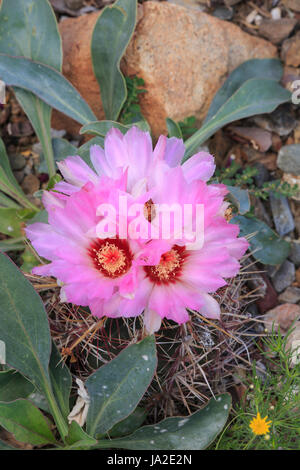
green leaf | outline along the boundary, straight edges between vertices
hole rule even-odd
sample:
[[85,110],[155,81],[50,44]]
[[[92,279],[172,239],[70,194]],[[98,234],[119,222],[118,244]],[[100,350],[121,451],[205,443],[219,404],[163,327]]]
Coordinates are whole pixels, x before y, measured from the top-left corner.
[[50,377],[55,398],[60,407],[63,416],[64,416],[66,419],[70,411],[69,404],[69,399],[71,390],[72,382],[72,377],[70,372],[68,368],[64,363],[60,354],[57,348],[53,342],[52,344],[52,350],[49,367]]
[[20,87],[33,93],[52,107],[72,118],[82,124],[86,124],[97,119],[87,104],[70,82],[67,81],[60,72],[44,64],[21,57],[14,57],[4,54],[0,54],[0,77],[7,85]]
[[[52,138],[52,144],[54,159],[55,163],[65,159],[66,157],[77,155],[77,148],[65,139],[61,138]],[[40,157],[40,159],[41,163],[39,167],[39,171],[40,173],[45,172],[47,172],[47,168],[44,155],[43,153]]]
[[114,121],[110,121],[106,120],[108,121],[99,121],[91,122],[87,124],[80,129],[80,134],[91,134],[103,137],[105,137],[108,131],[112,128],[116,128],[119,129],[124,135],[128,131],[129,127],[127,126]]
[[9,371],[0,372],[0,401],[5,402],[9,402],[15,400],[19,398],[26,398],[33,392],[34,388],[33,384],[24,377],[19,373],[13,370],[7,370]]
[[[15,0],[3,0],[0,15],[0,53],[8,54],[14,56],[22,56],[48,65],[60,71],[62,64],[62,53],[61,40],[55,16],[50,4],[47,0],[38,0],[34,2],[31,0],[22,0],[20,3]],[[51,146],[51,107],[29,92],[19,88],[14,88],[16,96],[22,107],[29,118],[42,145],[45,152],[50,174],[55,174],[53,156]]]
[[46,210],[44,209],[42,210],[41,210],[30,219],[28,220],[27,224],[30,224],[38,222],[47,223],[48,223],[48,214]]
[[216,94],[211,104],[203,124],[204,126],[215,115],[220,108],[240,87],[246,81],[253,78],[271,79],[280,82],[283,72],[283,68],[280,59],[251,59],[244,62],[233,71]]
[[55,445],[56,441],[51,431],[45,418],[38,408],[37,408],[29,401],[22,399],[21,399],[8,403],[0,403],[0,425],[13,434],[17,440],[35,445],[41,445],[51,443]]
[[238,209],[240,214],[244,214],[250,211],[250,199],[248,191],[240,188],[241,187],[235,186],[231,186],[227,185],[227,188],[230,192],[228,196],[229,198]]
[[186,147],[186,151],[183,162],[187,160],[197,149],[203,143],[219,129],[229,123],[240,119],[259,114],[269,113],[282,103],[289,101],[291,95],[289,91],[280,86],[276,81],[268,79],[258,79],[254,78],[247,81],[223,104],[212,118],[185,142]]
[[32,382],[46,397],[57,425],[62,436],[67,433],[67,427],[53,395],[48,368],[51,349],[51,342],[48,321],[42,300],[29,282],[9,258],[0,252],[0,338],[6,345],[6,360],[8,365],[17,370],[23,375],[29,378]]
[[37,208],[31,204],[28,200],[20,187],[17,182],[11,169],[9,161],[4,144],[0,137],[0,190],[2,191],[19,202],[22,206],[37,210]]
[[13,263],[6,255],[0,254],[0,312],[1,316],[0,329],[0,339],[6,343],[6,356],[7,364],[16,369],[30,379],[38,388],[43,389],[45,381],[49,380],[48,366],[51,348],[49,327],[46,313],[41,299],[32,286]]
[[104,138],[99,136],[93,138],[78,148],[77,153],[92,169],[93,167],[90,158],[90,147],[93,145],[98,145],[103,148],[104,146]]
[[138,406],[134,411],[134,412],[122,421],[116,424],[108,433],[110,438],[121,437],[132,433],[142,425],[146,418],[147,414],[146,410]]
[[0,251],[4,252],[11,251],[23,251],[25,246],[23,237],[20,237],[15,239],[13,238],[2,240],[0,242]]
[[264,264],[273,265],[281,264],[288,256],[290,248],[290,244],[284,240],[283,240],[269,227],[263,222],[253,217],[248,217],[241,215],[231,218],[231,223],[240,225],[240,236],[254,235],[249,238],[250,246],[254,253],[253,254],[254,258]]
[[120,61],[127,47],[135,29],[137,10],[137,0],[117,0],[113,5],[105,7],[97,21],[93,32],[91,49],[92,53],[92,59],[94,71],[101,90],[101,98],[106,118],[110,120],[117,120],[120,113],[121,109],[125,102],[127,94],[126,82],[120,70]]
[[130,345],[124,350],[114,359],[107,364],[101,367],[87,379],[85,384],[90,397],[90,405],[87,418],[87,432],[91,435],[104,434],[109,431],[112,427],[133,412],[147,389],[155,372],[157,360],[156,356],[155,341],[154,337],[150,336],[138,343]]
[[223,394],[216,399],[211,399],[207,405],[199,411],[187,417],[168,418],[155,425],[145,426],[139,429],[130,436],[120,439],[115,439],[108,441],[98,441],[97,447],[102,448],[117,448],[137,450],[201,450],[207,448],[221,431],[225,425],[229,414],[231,402],[231,398],[229,394]]
[[166,122],[167,126],[168,134],[169,137],[175,137],[180,139],[184,138],[182,136],[182,133],[179,124],[171,119],[172,118],[166,118]]
[[69,431],[67,436],[66,437],[66,442],[70,445],[76,444],[81,447],[89,447],[96,444],[97,443],[96,439],[93,438],[86,433],[79,425],[76,421],[72,421],[70,425]]
[[[4,194],[5,193],[0,192],[0,206],[3,207],[19,209],[21,208],[21,206],[17,204],[14,200]],[[0,181],[0,185],[1,187],[1,183]]]

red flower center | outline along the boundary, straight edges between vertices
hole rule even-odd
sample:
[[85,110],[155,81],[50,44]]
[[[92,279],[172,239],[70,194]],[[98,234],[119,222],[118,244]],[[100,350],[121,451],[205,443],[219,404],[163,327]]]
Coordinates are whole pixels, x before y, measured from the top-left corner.
[[95,240],[89,250],[89,253],[93,260],[95,266],[105,277],[116,278],[125,274],[131,268],[133,257],[128,244],[127,240],[113,239],[107,238],[105,239],[99,239]]
[[173,283],[177,281],[180,276],[182,271],[182,267],[188,255],[184,247],[176,245],[174,245],[171,250],[165,253],[161,256],[160,263],[155,266],[145,266],[144,268],[148,277],[149,277],[151,281],[157,284],[167,284],[171,282]]

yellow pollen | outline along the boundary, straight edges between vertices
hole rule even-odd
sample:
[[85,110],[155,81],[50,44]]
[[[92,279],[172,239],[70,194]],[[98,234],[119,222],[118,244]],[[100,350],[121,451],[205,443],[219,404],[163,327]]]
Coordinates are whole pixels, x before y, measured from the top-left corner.
[[267,415],[265,418],[261,418],[260,413],[258,412],[256,417],[252,419],[252,420],[249,425],[249,426],[252,430],[254,434],[259,435],[264,435],[268,433],[269,432],[269,428],[271,424],[271,421],[266,421],[267,419]]
[[178,252],[173,249],[165,253],[161,256],[160,264],[156,266],[153,267],[153,271],[157,276],[159,279],[163,280],[167,280],[171,277],[170,276],[174,275],[174,270],[179,267],[180,267],[180,256]]
[[109,273],[113,275],[118,271],[126,266],[126,257],[124,251],[112,243],[106,242],[107,243],[98,250],[94,250],[96,251],[96,259],[101,266]]

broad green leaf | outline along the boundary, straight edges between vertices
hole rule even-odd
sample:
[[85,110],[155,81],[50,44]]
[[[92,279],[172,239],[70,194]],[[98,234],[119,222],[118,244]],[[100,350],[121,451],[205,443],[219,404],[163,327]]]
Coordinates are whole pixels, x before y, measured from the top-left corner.
[[44,209],[35,214],[32,218],[27,221],[27,224],[30,224],[38,222],[47,223],[48,223],[48,214],[46,210]]
[[[22,56],[48,65],[60,71],[62,64],[62,53],[61,40],[55,16],[50,4],[47,0],[37,0],[33,2],[32,0],[3,0],[0,13],[0,52],[14,56]],[[51,122],[51,107],[29,92],[19,88],[14,88],[16,96],[22,107],[29,118],[42,145],[45,152],[50,174],[55,173],[51,144],[51,136],[50,132]]]
[[229,190],[229,194],[228,196],[229,198],[238,209],[240,214],[244,214],[250,211],[250,199],[248,191],[240,188],[241,187],[235,186],[231,186],[227,185],[227,189]]
[[166,118],[166,122],[167,126],[168,134],[169,137],[175,137],[181,139],[182,139],[182,133],[179,124],[170,118]]
[[52,110],[50,106],[32,93],[21,88],[14,87],[15,94],[19,102],[29,119],[41,143],[47,164],[47,171],[51,175],[55,174],[54,158],[51,143],[51,120]]
[[142,425],[146,418],[147,414],[146,410],[138,406],[134,411],[134,412],[122,421],[118,423],[110,430],[108,434],[110,438],[121,437],[132,433],[136,430]]
[[0,54],[0,77],[7,85],[20,87],[33,93],[52,107],[65,114],[84,125],[89,122],[97,120],[95,116],[87,104],[70,82],[67,81],[60,72],[42,63],[19,57],[14,57],[4,54]]
[[96,444],[97,443],[96,439],[95,439],[87,434],[79,425],[76,421],[72,421],[70,425],[69,431],[67,437],[66,435],[66,440],[67,444],[71,445],[76,444],[82,447],[89,447]]
[[0,425],[10,432],[13,433],[16,439],[22,442],[39,445],[51,443],[55,445],[56,441],[51,431],[45,418],[38,408],[37,408],[29,401],[22,399],[21,399],[8,403],[0,403]]
[[24,250],[25,245],[24,242],[25,241],[23,237],[21,237],[14,239],[15,238],[10,238],[5,240],[1,240],[0,243],[0,251],[4,252],[11,251],[20,251]]
[[90,147],[93,145],[98,145],[103,148],[104,146],[104,138],[99,136],[93,138],[78,148],[77,154],[92,168],[93,168],[90,158]]
[[127,95],[127,91],[125,79],[120,70],[120,61],[127,47],[135,29],[137,10],[137,0],[117,0],[113,5],[105,7],[97,21],[93,32],[91,48],[93,65],[94,71],[101,90],[101,98],[106,118],[110,120],[117,120],[120,113],[121,109],[125,102]]
[[253,78],[271,79],[280,82],[283,72],[283,68],[280,59],[251,59],[244,62],[233,71],[216,94],[211,104],[203,124],[204,126],[215,115],[220,108],[240,87],[246,81]]
[[281,264],[288,256],[290,248],[290,244],[284,240],[283,240],[269,227],[263,222],[253,217],[248,217],[241,215],[239,215],[231,219],[231,223],[240,225],[240,236],[252,235],[249,239],[250,246],[253,251],[253,256],[259,261],[264,264],[273,265]]
[[9,371],[0,372],[0,402],[9,402],[15,400],[19,398],[26,398],[32,393],[34,388],[33,384],[24,377],[19,373],[13,370],[7,370]]
[[53,392],[58,404],[59,404],[62,414],[66,419],[70,411],[69,405],[69,401],[72,383],[72,377],[70,372],[68,368],[64,363],[58,350],[55,344],[53,342],[52,346],[52,350],[49,367],[50,377],[52,385]]
[[27,398],[30,401],[38,408],[46,412],[51,414],[51,410],[49,406],[48,402],[45,396],[35,390],[35,391],[30,394]]
[[23,247],[25,248],[21,256],[22,263],[20,267],[20,270],[25,273],[31,273],[32,269],[40,264],[40,260],[39,259],[36,255],[32,248],[26,245]]
[[150,336],[138,343],[130,345],[124,350],[114,359],[100,368],[88,378],[85,384],[90,397],[90,405],[87,418],[87,433],[93,436],[106,433],[117,423],[126,418],[136,407],[149,386],[155,372],[157,360],[156,356],[155,341],[154,337]]
[[80,134],[90,134],[102,137],[105,137],[108,131],[112,128],[116,128],[124,134],[132,127],[135,126],[139,128],[145,132],[150,132],[150,127],[146,120],[142,120],[133,123],[124,125],[114,121],[98,121],[92,122],[84,126],[80,130]]
[[7,364],[29,378],[39,389],[43,389],[45,381],[49,380],[48,367],[50,356],[51,347],[49,327],[47,317],[42,300],[35,291],[32,286],[9,258],[5,255],[0,253],[0,313],[1,317],[0,328],[0,339],[6,343],[6,356]]
[[22,220],[19,216],[20,209],[10,208],[4,208],[0,207],[0,233],[1,233],[15,237],[21,237],[21,226]]
[[0,137],[0,190],[14,199],[19,202],[22,206],[30,208],[37,210],[28,200],[23,192],[21,188],[18,184],[11,169],[9,161],[4,144]]
[[[59,162],[59,161],[63,160],[69,156],[72,156],[77,155],[77,148],[65,139],[61,138],[52,138],[52,144],[54,159],[55,162]],[[40,158],[41,163],[39,167],[39,172],[47,172],[47,168],[45,158],[46,157],[42,154]]]
[[183,162],[187,160],[197,149],[203,143],[219,129],[229,123],[240,119],[259,114],[269,113],[282,103],[289,101],[291,95],[289,91],[280,86],[276,81],[268,79],[258,79],[254,78],[247,81],[221,106],[216,114],[203,126],[185,142],[186,147],[186,151]]
[[42,300],[29,282],[9,258],[0,252],[0,339],[6,344],[6,358],[7,364],[28,378],[47,399],[52,413],[61,435],[66,435],[67,427],[53,395],[48,368],[51,350],[51,341],[48,321]]
[[80,129],[80,134],[91,134],[96,135],[101,137],[105,137],[108,131],[112,128],[116,128],[119,129],[124,135],[128,131],[129,127],[127,126],[114,121],[110,121],[106,120],[108,121],[99,121],[91,122],[87,124]]
[[201,450],[207,448],[221,431],[225,425],[229,414],[231,403],[231,398],[229,394],[223,394],[215,399],[211,399],[207,405],[199,411],[187,417],[168,418],[155,425],[145,426],[139,429],[134,433],[127,437],[119,439],[113,439],[109,441],[98,441],[97,447],[102,448],[113,448],[139,450]]
[[[14,200],[4,194],[5,193],[0,192],[0,206],[3,207],[19,209],[21,208],[21,206],[17,204]],[[1,183],[0,181],[0,185],[1,187]]]

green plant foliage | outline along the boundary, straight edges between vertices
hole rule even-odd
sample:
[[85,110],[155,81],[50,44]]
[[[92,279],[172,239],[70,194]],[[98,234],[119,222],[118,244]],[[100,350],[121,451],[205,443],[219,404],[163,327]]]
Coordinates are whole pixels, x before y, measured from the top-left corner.
[[182,139],[182,134],[181,129],[178,123],[171,119],[172,118],[167,118],[166,121],[168,132],[168,136],[171,137],[175,137],[181,139]]
[[127,90],[127,97],[120,114],[119,121],[126,125],[127,125],[142,121],[144,120],[139,103],[139,95],[147,92],[147,89],[142,88],[145,84],[143,79],[136,76],[132,77],[125,77],[126,86]]
[[219,110],[226,102],[246,81],[254,78],[269,79],[279,82],[282,78],[283,70],[280,60],[276,59],[251,59],[246,61],[236,68],[229,76],[222,86],[215,95],[203,124],[207,123],[216,115]]
[[54,108],[84,125],[89,122],[97,119],[87,104],[70,82],[65,79],[61,73],[50,67],[41,63],[20,57],[14,57],[4,54],[0,54],[0,77],[7,85],[16,86],[30,91]]
[[183,161],[185,161],[196,151],[198,147],[210,137],[219,129],[231,122],[251,116],[260,114],[269,113],[276,109],[280,104],[289,101],[291,95],[289,91],[285,89],[274,80],[253,78],[245,82],[221,107],[218,111],[207,123],[185,142],[186,146],[186,153]]
[[238,209],[238,212],[242,215],[243,215],[250,211],[250,200],[248,191],[234,186],[226,186],[229,191],[229,198],[234,204]]
[[183,161],[186,161],[197,149],[197,148],[219,129],[229,123],[241,119],[254,115],[271,112],[280,104],[289,100],[291,95],[287,90],[280,86],[278,82],[281,78],[283,71],[280,61],[276,59],[253,59],[242,64],[232,72],[216,95],[212,102],[206,118],[202,127],[189,138],[186,141],[186,152]]
[[281,264],[288,256],[290,248],[290,244],[284,240],[283,240],[269,227],[263,222],[254,217],[239,215],[231,219],[231,223],[238,224],[240,227],[240,236],[248,236],[250,245],[254,258],[264,264],[273,265]]
[[70,372],[68,368],[64,363],[58,350],[56,346],[53,341],[52,345],[52,349],[49,366],[49,371],[54,395],[64,417],[67,418],[70,411],[69,402],[72,384],[72,377]]
[[[0,13],[0,53],[8,54],[14,56],[22,56],[48,65],[59,71],[61,70],[62,62],[62,54],[61,41],[55,16],[50,4],[47,0],[38,0],[34,2],[31,0],[3,0]],[[17,98],[30,120],[43,147],[50,174],[55,173],[51,143],[51,136],[50,132],[51,124],[51,107],[42,101],[29,91],[18,88],[14,88]]]
[[[52,138],[52,144],[54,159],[55,163],[63,160],[69,156],[72,156],[77,155],[77,148],[70,143],[70,142],[65,139],[61,138]],[[40,159],[41,163],[39,167],[39,171],[40,173],[47,172],[47,167],[44,154],[43,153],[40,157]]]
[[178,122],[178,124],[181,130],[184,141],[185,140],[192,135],[197,131],[196,122],[196,117],[194,116],[190,116]]
[[34,388],[33,384],[23,377],[21,374],[14,370],[9,370],[0,372],[0,402],[9,402],[21,398],[26,398],[33,392]]
[[56,441],[51,431],[47,421],[39,409],[34,406],[31,402],[23,399],[19,399],[9,403],[0,403],[0,425],[13,434],[17,440],[35,445],[49,444],[55,444]]
[[112,128],[116,128],[122,132],[124,134],[128,131],[129,127],[128,127],[124,124],[114,121],[95,121],[87,124],[83,126],[80,130],[80,134],[90,134],[102,137],[105,137],[108,131]]
[[[211,448],[217,450],[299,450],[300,416],[299,399],[300,401],[299,388],[300,364],[291,367],[291,360],[292,352],[287,347],[287,341],[293,330],[293,326],[284,337],[280,332],[274,331],[266,338],[261,338],[262,344],[258,347],[264,359],[266,370],[262,370],[259,363],[253,363],[253,372],[244,377],[239,378],[246,388],[243,400],[235,405],[232,411],[232,418],[229,424],[224,430],[219,439]],[[267,416],[271,423],[270,430],[267,436],[262,435],[255,436],[249,426],[250,422],[258,411],[262,417]]]
[[[18,184],[11,169],[9,161],[4,144],[0,137],[0,191],[2,191],[20,204],[20,207],[18,204],[14,204],[15,208],[27,207],[33,210],[38,211],[38,209],[29,202],[22,190]],[[8,198],[3,198],[3,194],[2,197],[1,202],[8,207],[12,207],[10,201],[8,206],[5,202]]]
[[19,215],[21,209],[9,208],[4,208],[0,207],[0,232],[4,234],[9,235],[13,237],[21,237],[21,219]]
[[70,425],[68,434],[66,437],[66,442],[70,447],[67,448],[70,449],[72,445],[75,449],[81,448],[87,448],[97,444],[97,440],[88,435],[79,425],[76,421],[72,421]]
[[129,346],[124,350],[114,359],[100,368],[88,378],[85,384],[90,397],[90,405],[87,418],[87,433],[93,436],[104,434],[108,432],[115,424],[125,419],[136,407],[149,386],[155,372],[157,360],[156,356],[155,341],[153,336],[149,336],[140,342]]
[[168,418],[155,425],[144,426],[128,437],[106,441],[99,441],[97,447],[106,448],[117,448],[137,450],[199,450],[204,449],[210,445],[221,431],[226,423],[229,414],[231,403],[231,398],[229,394],[223,394],[215,399],[211,399],[209,403],[199,411],[187,417]]
[[51,350],[51,343],[49,327],[46,313],[41,299],[30,284],[18,269],[6,255],[0,253],[0,313],[1,317],[0,328],[0,337],[6,346],[6,356],[7,364],[16,369],[30,380],[46,397],[61,434],[65,435],[67,431],[66,425],[53,395],[48,368]]
[[147,414],[146,410],[138,406],[134,411],[134,412],[122,421],[118,423],[110,430],[108,434],[110,438],[121,437],[132,433],[138,429],[142,425],[146,418]]
[[116,121],[126,100],[127,94],[126,82],[120,70],[120,61],[132,36],[136,25],[137,5],[136,0],[118,0],[111,6],[105,7],[97,21],[93,32],[91,48],[94,72],[101,90],[101,97],[106,119]]

